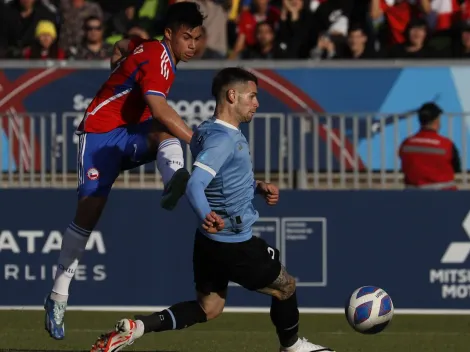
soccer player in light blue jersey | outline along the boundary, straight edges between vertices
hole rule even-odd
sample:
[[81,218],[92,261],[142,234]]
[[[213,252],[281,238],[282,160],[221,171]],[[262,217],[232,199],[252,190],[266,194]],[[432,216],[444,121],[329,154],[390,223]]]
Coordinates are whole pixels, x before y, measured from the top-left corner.
[[317,345],[298,337],[299,319],[295,280],[280,263],[278,250],[269,246],[265,241],[252,235],[252,226],[259,216],[252,203],[255,194],[261,194],[269,205],[275,205],[280,197],[276,185],[254,180],[248,142],[238,127],[242,123],[250,123],[259,105],[257,97],[257,78],[251,73],[241,68],[227,68],[220,71],[213,80],[212,93],[217,101],[216,116],[200,125],[191,140],[191,151],[195,160],[193,172],[187,186],[186,195],[200,222],[194,241],[193,266],[196,289],[196,300],[178,303],[160,312],[145,316],[136,316],[135,320],[123,319],[117,323],[115,330],[100,337],[93,347],[92,352],[115,352],[127,346],[146,333],[181,329],[216,318],[222,313],[225,303],[229,281],[237,283],[247,289],[272,296],[270,315],[279,339],[281,352],[317,352],[334,350]]

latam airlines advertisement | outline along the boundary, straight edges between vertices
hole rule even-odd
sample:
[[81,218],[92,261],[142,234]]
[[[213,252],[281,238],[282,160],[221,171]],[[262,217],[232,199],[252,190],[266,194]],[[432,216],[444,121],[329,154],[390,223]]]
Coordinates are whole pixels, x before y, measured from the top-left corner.
[[[260,117],[254,124],[252,141],[255,145],[255,169],[262,171],[268,157],[270,168],[277,169],[287,166],[280,164],[279,157],[273,150],[279,150],[288,133],[286,118],[288,114],[307,114],[317,120],[308,130],[301,130],[298,124],[294,123],[293,138],[288,139],[294,151],[294,167],[299,168],[299,154],[305,153],[307,169],[312,169],[314,156],[318,161],[320,169],[325,169],[328,162],[334,170],[340,169],[341,159],[345,161],[346,170],[354,167],[353,159],[357,156],[360,166],[375,170],[382,169],[391,170],[396,168],[396,151],[398,143],[418,128],[416,115],[408,113],[428,101],[436,101],[446,112],[460,114],[470,111],[470,67],[361,68],[326,68],[252,69],[259,79],[260,116],[264,114],[280,114],[281,118],[270,125]],[[9,125],[4,117],[0,129],[2,148],[1,163],[4,170],[9,166],[15,170],[20,162],[18,140],[23,144],[24,154],[35,160],[36,169],[47,151],[40,151],[40,119],[44,120],[43,140],[53,146],[62,143],[68,144],[62,150],[69,154],[68,162],[64,163],[59,152],[55,163],[59,169],[66,163],[69,170],[75,170],[76,141],[73,133],[87,106],[100,86],[108,77],[109,71],[105,69],[76,69],[52,67],[41,69],[0,69],[0,114],[13,116]],[[217,70],[199,69],[179,69],[169,96],[169,102],[189,124],[196,125],[213,114],[215,103],[211,95],[211,80]],[[460,150],[466,149],[470,130],[470,117],[458,117],[451,118],[443,117],[442,134],[450,136]],[[300,145],[302,133],[309,148]],[[266,151],[267,138],[271,144],[270,150]],[[40,118],[51,114],[55,114],[55,118]],[[333,116],[328,126],[326,116]],[[470,165],[470,160],[464,160],[464,166]],[[26,114],[26,119],[17,118],[22,114]],[[311,143],[314,138],[319,143]]]
[[[261,216],[253,227],[253,234],[265,240],[271,247],[279,249],[281,260],[296,279],[299,304],[304,308],[326,308],[340,312],[348,295],[358,287],[369,285],[381,287],[389,293],[397,309],[418,309],[422,312],[439,309],[469,311],[470,287],[470,216],[467,192],[373,191],[282,191],[278,207],[269,207],[260,196],[254,203]],[[197,220],[185,199],[174,212],[165,212],[157,206],[162,192],[150,190],[116,190],[112,192],[106,209],[96,229],[91,235],[71,286],[70,305],[75,306],[139,307],[165,306],[193,298],[192,249]],[[76,194],[73,190],[43,189],[0,190],[0,199],[8,199],[8,207],[2,207],[0,218],[0,306],[41,306],[46,293],[51,289],[64,230],[74,213]],[[230,282],[227,306],[232,307],[270,307],[270,297],[250,292]]]

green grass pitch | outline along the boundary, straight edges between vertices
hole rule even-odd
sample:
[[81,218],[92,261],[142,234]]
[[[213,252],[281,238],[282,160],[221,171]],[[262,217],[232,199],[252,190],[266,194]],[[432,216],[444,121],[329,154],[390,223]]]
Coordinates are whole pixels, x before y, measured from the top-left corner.
[[[301,314],[300,334],[313,342],[333,348],[338,352],[470,352],[470,316],[425,315],[419,316],[395,315],[391,324],[382,334],[367,336],[354,332],[347,324],[343,315],[329,315]],[[186,352],[245,352],[278,351],[277,339],[270,322],[269,314],[241,313],[224,313],[221,317],[211,322],[192,327],[185,330],[148,334],[123,351]],[[43,311],[0,311],[0,351],[88,351],[97,336],[111,328],[118,319],[133,316],[129,313],[93,312],[72,311],[67,313],[66,339],[61,341],[52,340],[43,328]]]

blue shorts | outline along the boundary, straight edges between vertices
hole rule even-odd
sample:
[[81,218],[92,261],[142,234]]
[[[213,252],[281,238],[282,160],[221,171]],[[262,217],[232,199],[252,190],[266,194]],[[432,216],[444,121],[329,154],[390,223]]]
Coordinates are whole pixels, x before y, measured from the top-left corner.
[[79,198],[86,196],[107,196],[120,172],[124,170],[128,170],[153,161],[156,159],[156,149],[149,150],[148,137],[153,121],[150,119],[137,125],[120,127],[105,133],[84,133],[80,135],[79,142],[77,159],[78,167],[78,186],[77,190]]

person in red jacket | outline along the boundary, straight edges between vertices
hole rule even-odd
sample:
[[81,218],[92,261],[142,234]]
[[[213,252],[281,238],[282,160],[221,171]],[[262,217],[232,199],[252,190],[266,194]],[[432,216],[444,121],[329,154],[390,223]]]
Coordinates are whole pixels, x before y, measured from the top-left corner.
[[426,103],[417,111],[421,127],[420,131],[404,140],[399,149],[399,154],[402,164],[402,170],[404,174],[404,182],[407,188],[429,189],[436,190],[457,190],[454,178],[456,172],[461,172],[461,166],[459,153],[454,143],[449,139],[439,134],[440,124],[440,117],[442,113],[442,109],[434,103]]

